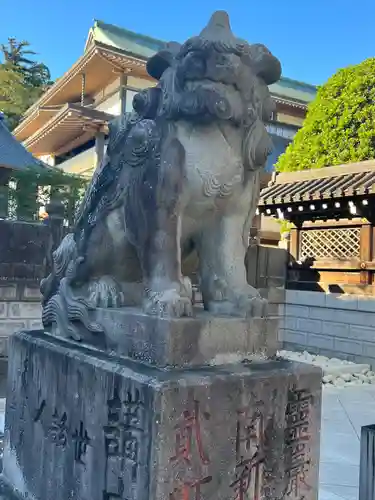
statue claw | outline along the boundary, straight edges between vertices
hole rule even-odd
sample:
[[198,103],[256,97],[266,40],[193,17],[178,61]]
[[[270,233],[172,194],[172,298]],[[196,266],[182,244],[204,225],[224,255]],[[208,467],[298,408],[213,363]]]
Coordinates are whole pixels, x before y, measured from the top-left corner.
[[124,306],[124,294],[122,290],[121,286],[115,279],[110,276],[104,276],[91,281],[88,286],[89,298],[90,302],[96,307],[109,308],[118,308]]
[[248,297],[245,301],[244,307],[243,309],[247,316],[252,317],[267,317],[268,304],[267,300],[260,297]]
[[162,292],[156,292],[150,293],[144,303],[144,310],[147,314],[156,315],[160,317],[174,317],[193,316],[192,300],[188,297],[180,294],[174,289],[173,289]]
[[213,299],[208,302],[208,308],[212,313],[232,316],[249,317],[263,317],[267,316],[268,302],[260,296],[257,290],[248,284],[244,289],[239,291],[231,290],[223,280],[216,279],[214,283],[214,289],[212,294]]

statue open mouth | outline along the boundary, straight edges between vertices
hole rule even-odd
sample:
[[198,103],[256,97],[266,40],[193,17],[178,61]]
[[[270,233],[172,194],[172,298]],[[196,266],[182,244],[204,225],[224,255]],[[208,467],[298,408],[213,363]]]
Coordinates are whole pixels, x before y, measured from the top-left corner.
[[229,84],[224,82],[212,80],[206,78],[201,80],[187,80],[184,86],[185,90],[190,91],[196,90],[198,88],[203,88],[209,90],[213,89],[222,90],[229,88],[230,90],[234,92],[239,90],[235,84]]

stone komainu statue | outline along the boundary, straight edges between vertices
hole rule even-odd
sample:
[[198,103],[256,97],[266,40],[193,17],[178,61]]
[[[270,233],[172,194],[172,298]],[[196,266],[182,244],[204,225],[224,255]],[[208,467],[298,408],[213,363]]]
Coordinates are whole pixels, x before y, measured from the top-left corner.
[[105,327],[93,321],[90,312],[99,307],[117,307],[140,305],[147,314],[178,317],[193,315],[191,281],[182,275],[182,263],[195,250],[199,258],[199,278],[205,309],[214,313],[236,316],[263,315],[265,304],[256,290],[247,284],[244,261],[250,226],[256,210],[260,187],[260,174],[272,146],[263,122],[270,119],[274,106],[267,85],[280,79],[281,69],[279,61],[261,44],[250,45],[232,34],[226,12],[216,12],[202,33],[183,44],[171,43],[149,60],[147,66],[148,73],[159,81],[157,86],[140,92],[133,99],[134,112],[128,116],[121,116],[110,125],[109,141],[106,156],[94,176],[77,214],[73,232],[66,236],[54,254],[54,269],[41,285],[43,300],[43,323],[47,329],[56,329],[63,335],[79,339],[80,331],[103,332]]

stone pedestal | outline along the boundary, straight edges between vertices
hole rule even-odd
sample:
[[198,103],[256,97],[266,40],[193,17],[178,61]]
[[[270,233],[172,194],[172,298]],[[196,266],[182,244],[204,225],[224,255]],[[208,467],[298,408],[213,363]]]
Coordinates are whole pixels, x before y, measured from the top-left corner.
[[91,335],[86,339],[86,332],[82,330],[82,337],[89,342],[96,341],[96,346],[104,350],[161,367],[173,366],[177,367],[221,364],[231,362],[240,362],[246,359],[257,359],[271,357],[276,354],[278,346],[278,335],[279,319],[276,315],[265,318],[258,317],[246,319],[221,316],[214,316],[201,308],[196,308],[194,317],[178,318],[160,318],[143,313],[137,308],[126,307],[121,309],[99,308],[90,313],[91,320],[108,326],[106,335]]
[[4,460],[4,479],[19,491],[24,499],[43,500],[221,500],[267,499],[317,500],[321,387],[320,369],[281,360],[248,362],[202,367],[178,368],[162,368],[110,354],[48,335],[43,332],[20,332],[13,336],[10,350]]

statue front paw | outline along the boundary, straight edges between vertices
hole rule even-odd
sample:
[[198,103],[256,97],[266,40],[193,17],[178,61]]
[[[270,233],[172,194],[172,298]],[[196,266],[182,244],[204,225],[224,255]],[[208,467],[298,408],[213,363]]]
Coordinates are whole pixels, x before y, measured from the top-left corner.
[[120,284],[115,279],[110,276],[102,276],[102,277],[91,280],[88,285],[89,300],[95,307],[110,308],[118,308],[124,306],[124,294]]
[[161,317],[175,317],[192,316],[193,314],[192,301],[190,297],[180,293],[175,289],[170,289],[160,292],[149,292],[144,301],[144,310],[147,314],[154,315]]
[[236,297],[238,305],[238,309],[244,316],[249,317],[266,317],[268,313],[268,301],[261,297],[257,292],[257,296],[244,292],[246,293],[241,294]]
[[216,279],[213,284],[213,288],[210,295],[211,296],[207,303],[207,309],[214,314],[245,317],[267,317],[268,301],[262,298],[257,290],[250,285],[246,285],[240,290],[230,288],[224,280]]

